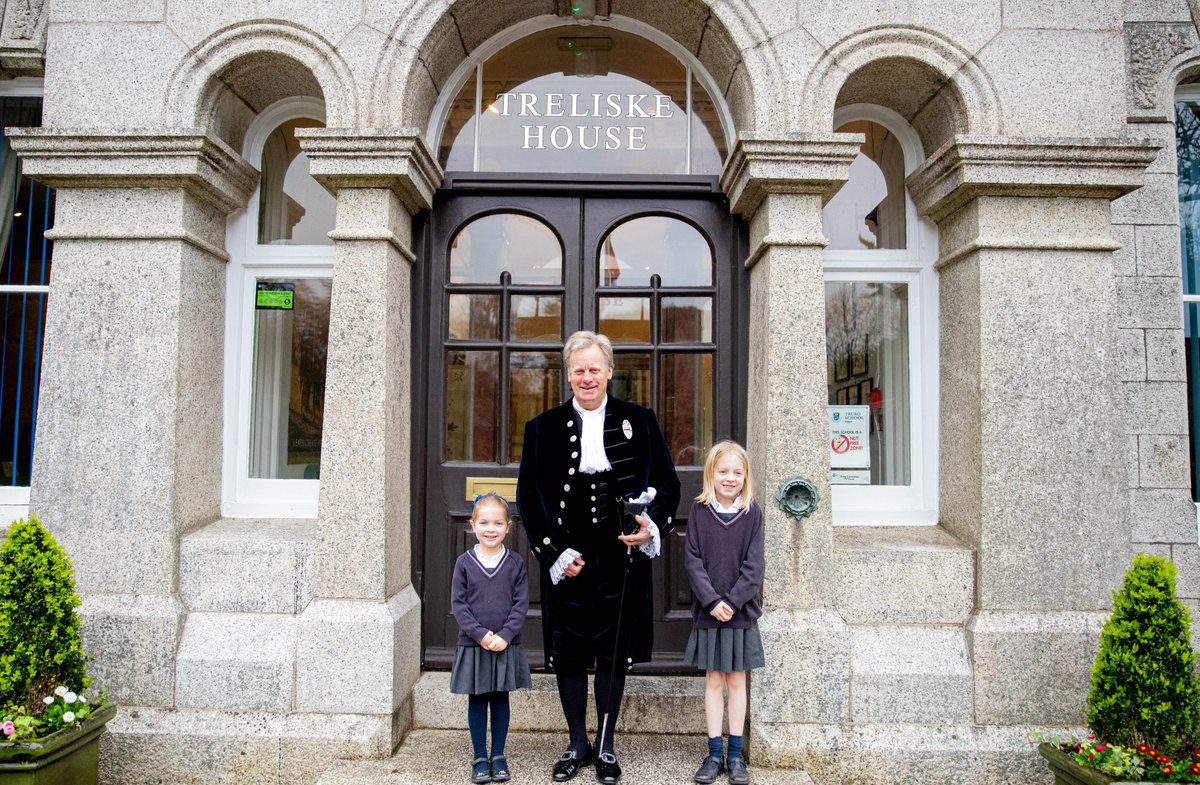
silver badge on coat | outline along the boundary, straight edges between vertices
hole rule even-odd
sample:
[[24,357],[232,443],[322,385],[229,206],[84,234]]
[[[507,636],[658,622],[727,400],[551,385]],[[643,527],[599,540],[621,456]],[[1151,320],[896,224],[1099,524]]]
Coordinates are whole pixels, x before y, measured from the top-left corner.
[[633,435],[633,429],[630,421],[626,419],[622,424],[622,430],[627,440],[631,440]]

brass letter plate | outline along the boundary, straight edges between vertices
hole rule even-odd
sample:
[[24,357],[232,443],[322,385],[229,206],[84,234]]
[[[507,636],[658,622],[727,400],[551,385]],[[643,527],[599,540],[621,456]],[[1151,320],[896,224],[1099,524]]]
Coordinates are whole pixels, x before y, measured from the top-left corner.
[[479,494],[494,493],[504,498],[511,503],[516,502],[516,495],[517,479],[500,477],[467,477],[465,483],[466,501],[474,501]]

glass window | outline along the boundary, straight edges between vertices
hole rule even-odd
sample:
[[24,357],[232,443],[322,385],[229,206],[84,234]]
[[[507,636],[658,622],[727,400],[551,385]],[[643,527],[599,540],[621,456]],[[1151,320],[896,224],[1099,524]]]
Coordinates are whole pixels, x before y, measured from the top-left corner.
[[828,203],[822,213],[823,232],[832,250],[898,249],[906,247],[906,204],[904,183],[905,173],[903,152],[897,139],[888,129],[876,122],[854,121],[838,127],[838,132],[865,134],[866,140],[851,166],[849,180]]
[[484,217],[473,221],[457,234],[451,244],[449,280],[455,284],[498,284],[504,271],[509,273],[513,284],[554,284],[562,282],[562,250],[560,241],[550,228],[536,219],[521,214],[503,213]]
[[1200,97],[1177,101],[1176,106],[1176,133],[1184,312],[1184,342],[1188,400],[1191,464],[1191,480],[1193,499],[1200,500],[1200,439],[1198,435],[1197,418],[1200,414]]
[[918,137],[899,115],[877,106],[855,105],[840,109],[834,124],[839,132],[862,133],[866,139],[851,166],[848,180],[823,208],[822,227],[829,244],[825,251],[826,371],[833,516],[835,525],[935,524],[937,520],[937,274],[933,267],[937,249],[936,230],[929,222],[918,221],[905,187],[905,175],[924,154]]
[[908,485],[911,481],[910,366],[908,316],[908,284],[902,283],[866,282],[827,282],[825,286],[828,404],[837,407],[860,407],[859,413],[865,416],[866,452],[831,450],[833,484]]
[[466,80],[448,108],[439,148],[440,161],[447,171],[509,171],[692,174],[720,174],[726,150],[717,105],[689,68],[673,55],[641,37],[611,27],[556,27],[529,36],[486,59]]
[[327,236],[334,226],[335,201],[332,195],[310,176],[308,158],[300,149],[295,133],[296,128],[321,127],[323,123],[309,118],[296,118],[283,123],[268,136],[263,147],[260,170],[258,244],[310,245],[333,244]]
[[[0,357],[0,487],[18,487],[24,495],[30,483],[47,297],[51,268],[52,244],[43,234],[54,222],[54,195],[51,190],[21,174],[20,162],[5,137],[0,143],[0,198],[7,207],[0,215],[0,249],[4,249],[0,264],[0,282],[6,289],[0,296],[0,317],[3,321],[3,345]],[[2,97],[0,101],[0,122],[3,128],[40,125],[42,100],[35,97]]]
[[328,342],[331,284],[329,278],[260,278],[256,284],[254,314],[254,338],[249,453],[249,477],[263,479],[319,479],[327,348]]

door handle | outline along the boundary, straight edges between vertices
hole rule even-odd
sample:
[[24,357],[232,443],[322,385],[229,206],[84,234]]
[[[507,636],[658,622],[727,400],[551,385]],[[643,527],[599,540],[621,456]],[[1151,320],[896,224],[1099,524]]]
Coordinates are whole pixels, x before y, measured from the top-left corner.
[[516,499],[517,478],[507,477],[465,477],[465,500],[474,501],[479,495],[493,493],[500,496],[510,503],[514,503]]

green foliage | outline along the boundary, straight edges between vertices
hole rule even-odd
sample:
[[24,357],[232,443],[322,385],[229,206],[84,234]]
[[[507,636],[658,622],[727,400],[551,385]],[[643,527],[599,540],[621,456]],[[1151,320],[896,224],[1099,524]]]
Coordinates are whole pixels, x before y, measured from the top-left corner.
[[1200,690],[1195,675],[1196,655],[1190,644],[1190,614],[1175,596],[1175,566],[1161,557],[1138,554],[1119,592],[1114,592],[1114,612],[1103,628],[1098,656],[1092,670],[1092,686],[1088,701],[1088,723],[1099,740],[1127,748],[1145,744],[1172,757],[1188,757],[1200,719]]
[[57,685],[71,685],[76,689],[85,689],[90,681],[86,674],[86,658],[79,635],[80,623],[75,609],[81,604],[74,590],[73,568],[66,554],[36,517],[13,523],[0,550],[0,705],[24,706],[30,714],[42,712],[42,697],[51,693]]

